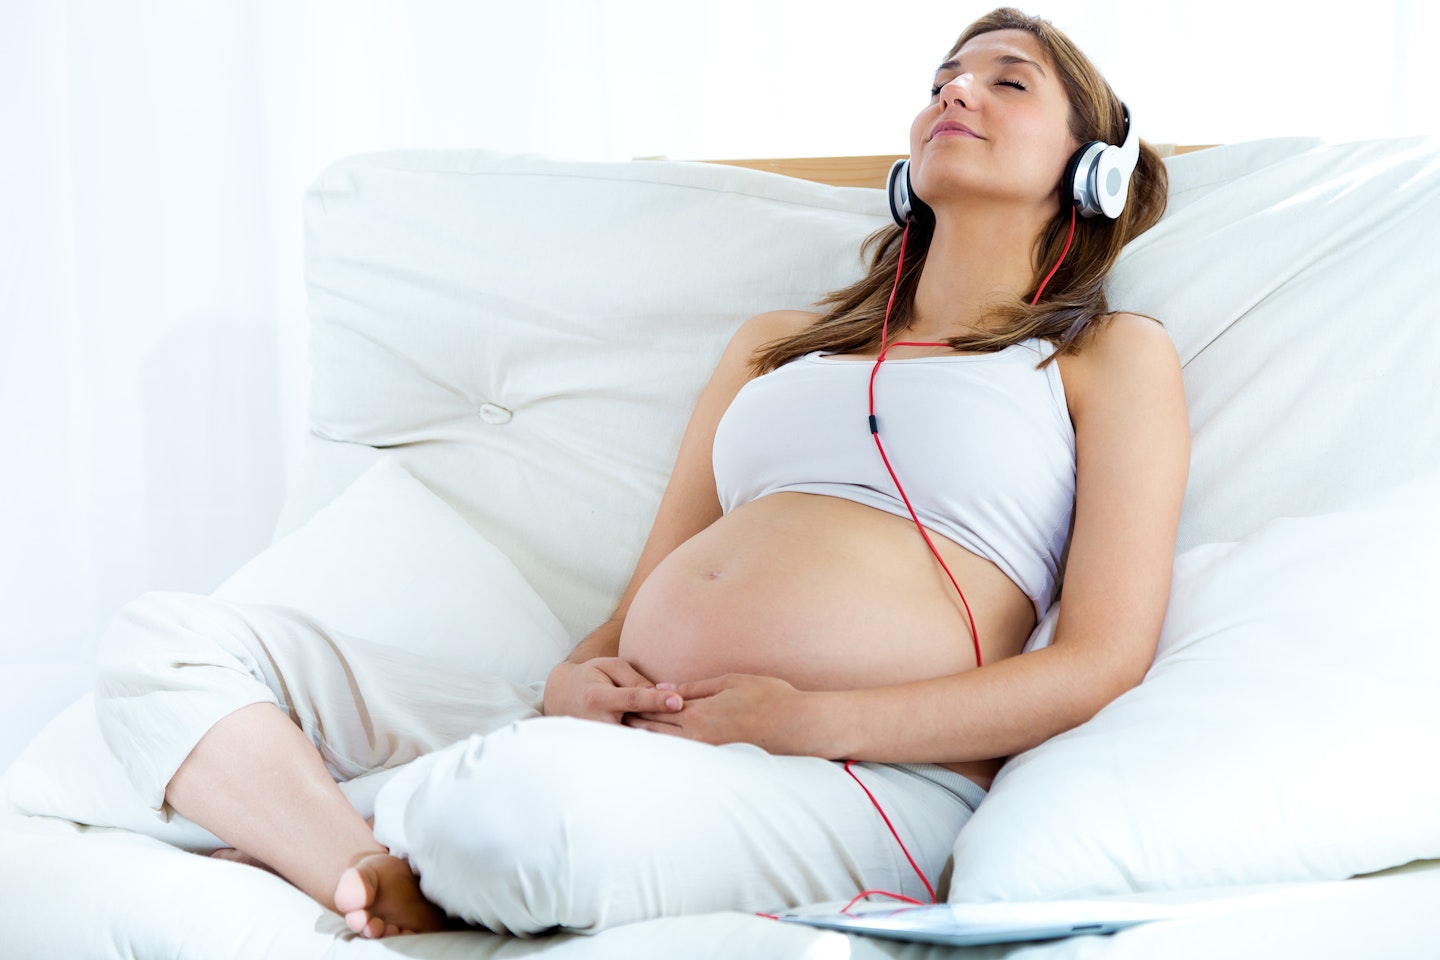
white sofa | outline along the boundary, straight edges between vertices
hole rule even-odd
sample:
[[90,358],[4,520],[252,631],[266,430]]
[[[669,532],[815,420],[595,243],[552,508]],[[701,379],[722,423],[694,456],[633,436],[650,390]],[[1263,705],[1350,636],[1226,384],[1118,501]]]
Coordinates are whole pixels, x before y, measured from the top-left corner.
[[[88,698],[56,717],[0,780],[0,957],[472,957],[717,956],[1252,957],[1431,956],[1440,940],[1440,721],[1436,538],[1440,535],[1440,298],[1430,278],[1440,254],[1440,144],[1417,140],[1340,144],[1277,139],[1175,157],[1168,216],[1127,251],[1112,280],[1112,304],[1163,319],[1184,362],[1195,448],[1171,603],[1157,663],[1144,683],[1083,726],[1012,760],[957,843],[949,896],[974,901],[1140,894],[1183,899],[1269,891],[1233,912],[1044,944],[955,949],[895,945],[730,914],[660,920],[598,934],[519,941],[475,931],[368,943],[272,874],[187,853],[214,842],[190,823],[157,824],[135,802],[97,735]],[[274,544],[217,591],[230,599],[295,605],[340,629],[432,657],[481,664],[518,683],[532,683],[615,604],[646,533],[691,404],[734,326],[761,309],[804,306],[859,272],[858,243],[889,216],[879,191],[830,187],[732,167],[677,163],[579,164],[475,152],[407,152],[347,158],[322,174],[305,201],[314,376],[308,465],[295,483]],[[383,773],[346,787],[362,811]]]

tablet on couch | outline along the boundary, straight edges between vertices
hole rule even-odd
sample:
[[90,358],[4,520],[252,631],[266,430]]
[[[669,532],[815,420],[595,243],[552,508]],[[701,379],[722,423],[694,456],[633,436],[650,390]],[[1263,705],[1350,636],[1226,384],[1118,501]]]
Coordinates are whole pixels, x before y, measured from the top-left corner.
[[946,945],[975,945],[1053,939],[1085,934],[1106,934],[1151,921],[1194,916],[1199,905],[1132,901],[1066,900],[1060,901],[939,904],[914,906],[869,906],[842,913],[780,916],[781,921],[888,939]]

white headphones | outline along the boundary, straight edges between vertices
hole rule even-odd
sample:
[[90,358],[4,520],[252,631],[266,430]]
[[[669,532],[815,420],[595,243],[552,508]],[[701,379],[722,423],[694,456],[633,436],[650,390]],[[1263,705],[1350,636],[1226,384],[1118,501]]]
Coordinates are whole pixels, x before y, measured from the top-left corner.
[[[1099,141],[1091,141],[1078,149],[1068,162],[1061,184],[1069,184],[1072,201],[1083,218],[1103,215],[1113,220],[1120,216],[1126,204],[1130,179],[1138,163],[1139,141],[1129,108],[1121,103],[1127,132],[1123,144],[1118,146]],[[892,166],[887,181],[887,192],[893,218],[902,228],[912,216],[933,217],[933,213],[913,192],[909,174],[909,159],[900,159]]]
[[892,217],[899,226],[904,227],[912,216],[933,219],[933,214],[925,203],[914,196],[911,189],[908,157],[894,161],[887,178],[887,191]]
[[1129,109],[1121,103],[1127,132],[1122,146],[1093,141],[1082,146],[1070,160],[1062,184],[1069,184],[1081,216],[1092,217],[1102,214],[1111,219],[1119,218],[1125,207],[1130,179],[1138,163],[1139,143]]

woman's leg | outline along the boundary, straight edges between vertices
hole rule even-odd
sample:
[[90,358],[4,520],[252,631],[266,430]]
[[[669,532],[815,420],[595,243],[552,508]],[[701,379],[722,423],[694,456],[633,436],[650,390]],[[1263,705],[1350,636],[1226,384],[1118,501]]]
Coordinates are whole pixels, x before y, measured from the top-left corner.
[[407,761],[487,725],[535,715],[535,692],[483,677],[462,678],[450,670],[337,634],[289,609],[230,603],[188,594],[148,594],[125,608],[101,640],[96,706],[102,732],[145,801],[163,818],[173,809],[245,854],[268,865],[328,908],[335,908],[334,894],[341,873],[362,860],[372,865],[398,904],[388,923],[365,927],[369,934],[438,928],[443,917],[419,895],[411,869],[387,853],[334,782]]
[[165,799],[172,809],[207,829],[239,851],[267,865],[327,908],[336,909],[333,895],[341,874],[364,860],[386,878],[396,908],[384,926],[370,929],[373,935],[443,929],[445,916],[422,897],[411,869],[376,841],[369,825],[350,804],[327,771],[319,753],[294,722],[272,703],[256,703],[239,709],[212,726],[183,761],[166,788]]
[[[751,745],[710,746],[634,729],[566,718],[542,718],[462,742],[413,763],[382,788],[376,803],[376,837],[416,866],[425,895],[455,915],[493,929],[528,934],[557,927],[585,931],[656,917],[722,910],[772,912],[808,903],[848,899],[866,888],[881,888],[924,900],[925,889],[867,795],[838,763],[813,758],[772,756]],[[921,869],[935,885],[971,807],[943,787],[893,767],[858,764],[854,768],[888,815]],[[383,891],[357,909],[382,918],[388,910]],[[365,865],[346,876],[356,893],[369,887]]]

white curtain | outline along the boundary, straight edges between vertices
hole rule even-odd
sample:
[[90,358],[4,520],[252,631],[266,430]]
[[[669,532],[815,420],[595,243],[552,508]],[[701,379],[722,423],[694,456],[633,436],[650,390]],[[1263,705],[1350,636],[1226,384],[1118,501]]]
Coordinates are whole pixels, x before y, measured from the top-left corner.
[[[0,765],[62,703],[87,684],[85,661],[102,624],[127,600],[149,589],[207,591],[267,544],[303,434],[306,380],[301,193],[327,162],[351,152],[412,147],[479,147],[580,158],[788,156],[903,152],[909,120],[924,100],[931,70],[961,27],[990,4],[853,0],[226,0],[5,0],[0,12],[0,409],[5,454],[0,493]],[[1337,139],[1437,131],[1438,70],[1419,50],[1439,26],[1435,5],[1415,0],[1347,4],[1053,0],[1042,12],[1073,34],[1136,110],[1143,134],[1155,141],[1220,142],[1283,134],[1318,134]]]

